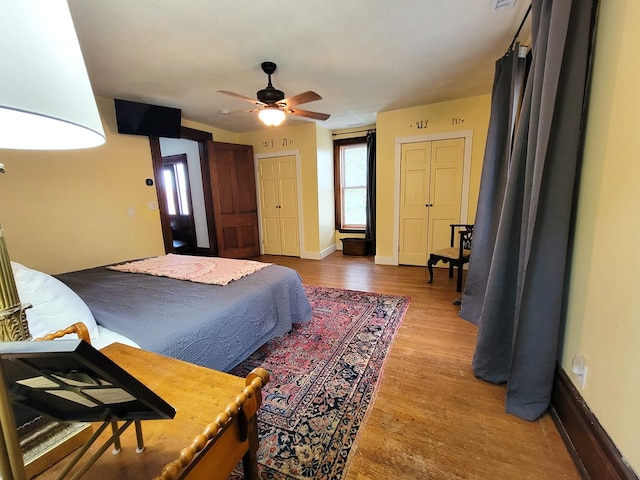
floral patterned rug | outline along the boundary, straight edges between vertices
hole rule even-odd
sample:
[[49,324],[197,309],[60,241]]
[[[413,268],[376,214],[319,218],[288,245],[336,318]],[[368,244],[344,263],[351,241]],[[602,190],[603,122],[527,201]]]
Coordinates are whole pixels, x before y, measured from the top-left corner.
[[[270,372],[272,381],[263,388],[263,403],[258,415],[260,444],[258,458],[261,478],[271,480],[340,479],[360,426],[375,395],[386,357],[409,303],[408,297],[363,292],[304,285],[313,310],[310,323],[295,326],[292,332],[269,342],[231,372],[243,377],[255,367],[262,366]],[[233,478],[242,478],[241,469],[235,472]]]

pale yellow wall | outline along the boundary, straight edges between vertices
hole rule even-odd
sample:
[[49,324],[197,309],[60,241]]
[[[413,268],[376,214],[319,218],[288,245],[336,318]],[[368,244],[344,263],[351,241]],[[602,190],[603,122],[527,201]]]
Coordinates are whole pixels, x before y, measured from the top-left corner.
[[318,187],[317,154],[317,135],[315,123],[309,122],[300,125],[276,127],[242,134],[239,135],[238,143],[253,145],[254,155],[265,154],[271,154],[276,155],[281,152],[289,152],[298,151],[300,155],[303,206],[302,204],[303,237],[301,247],[301,258],[313,258],[319,254],[320,250]]
[[[155,187],[145,186],[144,179],[154,177],[147,137],[116,134],[113,100],[97,97],[108,143],[95,149],[58,152],[33,152],[0,150],[0,162],[5,163],[8,173],[0,177],[0,221],[4,227],[12,258],[35,268],[54,273],[164,253],[158,211],[148,209],[149,202],[158,202]],[[332,136],[330,131],[312,122],[241,134],[229,132],[184,119],[185,126],[213,133],[214,140],[233,143],[251,144],[256,154],[299,151],[301,160],[303,234],[302,257],[321,258],[335,248],[337,238],[334,226]],[[418,118],[429,118],[429,127],[419,133],[432,133],[474,129],[482,133],[474,136],[474,152],[484,147],[488,98],[474,98],[380,114],[378,128],[378,206],[379,244],[385,248],[389,231],[386,227],[393,198],[393,147],[395,138],[418,133],[411,125]],[[476,182],[472,181],[471,207],[475,210]],[[453,117],[464,119],[464,123],[457,127],[449,125]],[[479,110],[485,118],[484,124],[477,119]],[[129,207],[133,208],[134,216],[128,215]]]
[[319,244],[321,256],[325,256],[335,251],[335,202],[334,179],[333,142],[332,132],[316,123],[317,145],[317,156],[318,200],[319,210],[318,215],[319,227]]
[[[158,210],[149,210],[148,203],[158,201],[154,186],[148,187],[144,180],[153,176],[149,142],[146,137],[116,134],[113,100],[98,97],[97,100],[107,138],[106,145],[92,149],[51,152],[0,150],[0,163],[4,163],[7,173],[0,175],[0,222],[3,226],[11,259],[50,273],[57,273],[129,259],[164,253]],[[128,216],[128,207],[133,207],[135,216]]]
[[377,189],[376,262],[385,263],[394,257],[394,235],[397,228],[394,224],[394,203],[396,194],[395,187],[397,179],[395,163],[395,143],[397,138],[424,136],[469,131],[473,132],[470,175],[469,206],[467,218],[460,220],[474,222],[486,138],[490,113],[490,94],[467,98],[399,110],[378,113],[376,125],[377,135]]
[[637,23],[640,18],[640,3],[636,0],[622,0],[615,2],[600,2],[593,75],[588,118],[568,303],[567,321],[561,364],[575,382],[571,369],[572,358],[579,353],[584,355],[588,369],[585,387],[581,392],[592,411],[636,472],[640,472],[640,263],[638,208],[640,201],[640,106],[640,57],[636,52],[640,37]]

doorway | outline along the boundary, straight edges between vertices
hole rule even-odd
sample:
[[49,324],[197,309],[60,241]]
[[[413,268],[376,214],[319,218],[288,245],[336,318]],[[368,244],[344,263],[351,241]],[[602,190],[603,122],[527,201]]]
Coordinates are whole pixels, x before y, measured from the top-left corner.
[[[181,139],[169,138],[149,137],[155,180],[159,203],[160,220],[166,253],[190,253],[206,256],[216,256],[217,252],[210,186],[209,182],[202,179],[209,177],[209,163],[207,147],[207,143],[212,141],[212,133],[197,130],[186,127],[181,127]],[[174,244],[174,233],[171,226],[176,227],[176,220],[169,211],[164,185],[164,164],[163,157],[185,154],[187,158],[188,183],[191,200],[190,217],[191,235],[193,246],[185,252],[176,251]],[[177,225],[184,232],[185,227]]]

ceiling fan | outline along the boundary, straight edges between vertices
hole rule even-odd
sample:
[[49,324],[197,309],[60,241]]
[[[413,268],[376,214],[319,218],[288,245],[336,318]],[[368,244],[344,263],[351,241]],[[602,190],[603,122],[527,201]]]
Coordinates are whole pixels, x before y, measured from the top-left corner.
[[294,106],[319,100],[323,97],[312,91],[308,91],[285,99],[285,93],[273,87],[271,80],[271,75],[276,71],[277,65],[272,62],[263,62],[261,65],[263,72],[268,75],[268,84],[265,88],[257,92],[257,100],[231,91],[219,90],[218,92],[246,101],[255,105],[257,107],[246,111],[251,112],[258,111],[260,119],[266,124],[270,126],[275,126],[280,124],[284,119],[286,114],[326,121],[331,115],[294,108]]

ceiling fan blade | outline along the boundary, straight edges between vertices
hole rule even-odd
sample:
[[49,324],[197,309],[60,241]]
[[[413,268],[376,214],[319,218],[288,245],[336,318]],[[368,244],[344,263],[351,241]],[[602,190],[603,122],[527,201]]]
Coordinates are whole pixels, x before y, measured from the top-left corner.
[[265,104],[256,99],[253,99],[240,94],[235,93],[230,91],[218,90],[218,93],[220,93],[228,95],[238,99],[246,101],[255,105],[265,105]]
[[308,91],[288,98],[286,98],[275,103],[284,105],[288,107],[301,104],[308,103],[323,99],[320,95],[312,91]]
[[305,117],[320,120],[327,120],[331,115],[327,114],[316,112],[299,109],[293,108],[286,108],[284,112],[297,116]]

